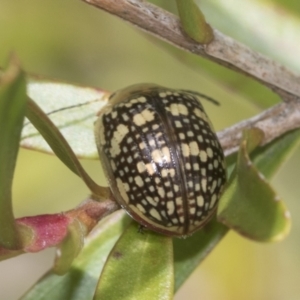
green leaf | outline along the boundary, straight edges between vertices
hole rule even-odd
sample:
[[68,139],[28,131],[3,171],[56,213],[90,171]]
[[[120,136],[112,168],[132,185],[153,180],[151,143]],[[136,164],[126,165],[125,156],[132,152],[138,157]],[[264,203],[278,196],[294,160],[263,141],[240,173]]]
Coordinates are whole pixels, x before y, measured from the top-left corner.
[[[31,79],[27,86],[27,92],[29,97],[34,100],[49,117],[55,125],[60,130],[75,153],[78,158],[98,159],[98,154],[95,143],[93,129],[97,113],[107,102],[108,93],[102,90],[86,87],[82,87],[65,83],[41,80],[35,79]],[[53,151],[35,127],[27,121],[23,129],[22,135],[21,146],[23,147],[48,153],[53,153]]]
[[139,299],[148,300],[173,299],[173,282],[174,278],[173,267],[173,261],[172,238],[161,235],[154,232],[148,231],[142,233],[138,233],[139,227],[134,221],[125,231],[111,252],[101,275],[95,295],[94,300],[141,300]]
[[203,229],[196,233],[186,239],[174,239],[174,250],[175,272],[175,291],[177,291],[184,282],[197,267],[207,256],[224,236],[228,231],[228,227],[227,227],[220,223],[215,220],[215,218],[207,224]]
[[109,189],[97,185],[86,172],[80,163],[72,149],[61,133],[58,129],[48,117],[39,107],[35,102],[30,99],[29,98],[26,116],[37,129],[47,142],[54,152],[58,157],[69,169],[82,178],[85,183],[94,195],[99,196],[100,199],[107,199],[109,193]]
[[206,44],[212,41],[214,36],[213,33],[212,28],[206,23],[204,15],[198,7],[193,0],[177,0],[177,6],[182,26],[185,32],[193,39],[198,42],[202,44]]
[[68,233],[66,237],[61,244],[57,249],[57,253],[53,270],[56,274],[61,275],[65,274],[70,268],[74,260],[80,252],[84,244],[84,240],[85,232],[84,228],[78,220],[74,219],[72,223],[68,227]]
[[276,194],[274,190],[266,180],[262,173],[260,173],[250,160],[247,152],[254,149],[260,142],[261,137],[258,129],[250,129],[246,134],[242,142],[240,147],[236,169],[233,171],[226,190],[220,200],[218,208],[218,220],[243,235],[254,240],[263,242],[280,240],[286,236],[290,228],[290,216],[282,200]]
[[15,59],[12,59],[8,68],[5,73],[1,75],[0,80],[0,139],[1,143],[0,150],[0,231],[0,245],[9,249],[17,249],[21,247],[21,243],[14,219],[12,204],[12,185],[15,166],[19,147],[19,143],[26,105],[26,83],[24,75]]
[[126,226],[131,219],[126,216],[124,217],[124,212],[120,211],[113,214],[101,222],[99,224],[91,233],[87,238],[83,249],[74,261],[70,270],[68,273],[62,276],[56,275],[53,271],[49,272],[36,283],[21,299],[22,300],[87,300],[92,300],[99,277],[107,256]]

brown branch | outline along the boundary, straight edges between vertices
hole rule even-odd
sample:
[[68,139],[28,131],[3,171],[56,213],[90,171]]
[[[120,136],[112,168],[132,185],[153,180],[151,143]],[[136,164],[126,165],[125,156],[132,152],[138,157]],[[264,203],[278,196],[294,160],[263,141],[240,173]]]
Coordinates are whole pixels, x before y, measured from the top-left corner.
[[251,118],[238,123],[217,133],[217,135],[224,150],[226,156],[231,154],[237,151],[238,149],[243,129],[255,127],[261,129],[264,134],[264,138],[261,145],[264,145],[272,141],[285,133],[294,129],[300,128],[300,100],[293,100],[288,102],[284,102],[272,107],[269,109]]
[[204,57],[232,69],[247,75],[259,81],[280,95],[285,100],[289,100],[300,97],[300,91],[299,78],[283,66],[241,44],[229,37],[214,29],[214,40],[206,46],[199,44],[188,37],[183,32],[178,17],[164,10],[145,1],[139,0],[81,0],[95,6],[121,18],[137,26],[141,29],[182,49]]
[[84,225],[86,230],[86,235],[96,226],[99,221],[108,215],[121,208],[114,200],[108,199],[104,201],[100,201],[94,198],[94,196],[91,196],[85,200],[77,207],[64,213],[68,218],[72,219],[76,218]]

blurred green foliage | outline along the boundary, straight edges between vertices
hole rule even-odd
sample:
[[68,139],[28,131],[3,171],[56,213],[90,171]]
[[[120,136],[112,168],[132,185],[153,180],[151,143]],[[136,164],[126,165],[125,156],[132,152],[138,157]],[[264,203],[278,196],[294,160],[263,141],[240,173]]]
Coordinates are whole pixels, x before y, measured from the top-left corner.
[[[4,66],[9,53],[13,51],[19,56],[26,71],[61,80],[99,87],[111,91],[134,83],[151,82],[171,87],[197,90],[209,95],[221,102],[221,108],[203,102],[217,130],[258,113],[259,109],[252,103],[247,101],[256,93],[250,90],[237,94],[235,86],[247,85],[249,79],[243,76],[238,76],[238,81],[232,71],[218,67],[226,76],[234,78],[230,86],[226,85],[206,71],[188,67],[178,61],[163,48],[159,47],[131,25],[81,2],[68,0],[62,1],[46,0],[41,2],[37,0],[17,1],[2,0],[0,6],[0,66]],[[300,294],[300,222],[297,214],[300,210],[299,195],[300,161],[299,163],[299,149],[272,182],[281,196],[285,198],[293,218],[292,232],[286,240],[279,244],[263,245],[254,243],[230,233],[196,271],[190,279],[176,295],[175,299],[245,300],[260,299],[269,300],[298,299]],[[81,180],[71,173],[57,158],[38,153],[22,150],[19,156],[13,191],[15,213],[17,217],[42,213],[52,213],[70,209],[82,201],[88,193]],[[0,263],[0,282],[1,298],[12,300],[17,299],[47,269],[54,253],[48,250],[37,270],[35,259],[28,265],[32,256],[28,255]],[[104,182],[98,162],[84,161],[84,165],[97,182]],[[300,11],[298,1],[274,0],[269,3],[280,2],[282,6],[291,10],[293,14],[299,17]],[[262,96],[275,98],[267,89],[261,88]],[[170,9],[174,8],[170,1],[163,1]]]

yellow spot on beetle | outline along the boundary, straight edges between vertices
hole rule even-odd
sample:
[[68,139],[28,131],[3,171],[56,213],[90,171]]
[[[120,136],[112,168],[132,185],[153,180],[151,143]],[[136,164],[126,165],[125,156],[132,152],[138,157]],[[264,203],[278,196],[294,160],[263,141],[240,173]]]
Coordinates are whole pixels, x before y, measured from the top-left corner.
[[202,162],[206,162],[207,160],[207,153],[205,151],[201,150],[200,153],[200,159]]
[[141,126],[145,124],[146,122],[150,122],[150,121],[154,120],[154,112],[150,111],[147,108],[140,113],[135,115],[134,114],[133,121],[137,126]]
[[214,168],[217,168],[219,164],[218,160],[216,158],[214,161]]
[[156,149],[151,152],[151,156],[154,162],[158,163],[162,163],[163,161],[161,153],[162,152],[158,149]]
[[201,186],[203,191],[206,192],[207,186],[207,181],[204,177],[201,181]]
[[151,216],[155,218],[156,219],[161,221],[161,217],[157,210],[155,208],[151,208],[149,212]]
[[140,150],[142,150],[146,148],[146,146],[145,142],[141,142],[140,144],[139,142],[139,146]]
[[191,155],[197,156],[199,153],[199,148],[197,142],[193,141],[194,142],[190,142],[189,145],[191,153]]
[[127,203],[129,202],[129,198],[127,194],[126,190],[122,181],[120,178],[117,178],[116,181],[119,192],[123,200]]
[[[182,206],[183,202],[182,197],[177,197],[175,200],[176,204],[178,208]],[[177,211],[179,212],[179,208]]]
[[188,114],[188,111],[186,106],[182,104],[171,104],[170,106],[170,110],[173,116],[178,116],[179,114],[186,115]]
[[171,162],[171,157],[170,152],[168,147],[164,147],[163,146],[162,151],[164,158],[168,163]]
[[137,102],[144,103],[148,100],[144,97],[142,96],[136,99],[139,101]]
[[174,202],[172,201],[168,201],[167,204],[168,215],[170,215],[174,213],[175,207]]
[[149,197],[146,197],[146,199],[148,202],[150,204],[154,206],[157,206],[158,203],[151,197],[147,196]]
[[197,206],[202,207],[204,204],[204,200],[203,196],[198,196],[196,200],[197,200]]
[[161,173],[162,177],[167,177],[169,175],[172,177],[176,176],[175,175],[175,169],[173,168],[169,169],[163,169]]
[[211,187],[211,193],[213,193],[214,192],[217,185],[217,181],[215,180],[214,180]]
[[149,175],[152,175],[156,172],[156,168],[154,164],[150,163],[146,164],[145,166]]
[[186,106],[182,104],[178,104],[178,109],[180,114],[185,115],[189,114],[188,113],[187,107]]
[[146,211],[142,205],[138,203],[136,206],[139,211],[144,214],[146,213]]
[[188,145],[189,144],[182,143],[181,145],[182,153],[184,157],[189,157],[190,153],[190,149]]
[[189,211],[191,215],[192,214],[193,215],[195,213],[196,209],[195,207],[190,207]]
[[146,171],[146,167],[144,163],[142,162],[138,162],[137,165],[138,172],[141,173]]
[[114,157],[121,153],[120,144],[129,131],[128,127],[123,124],[119,124],[115,131],[114,131],[112,140],[111,145],[110,153],[112,157]]
[[117,116],[117,113],[118,112],[114,111],[111,113],[111,116],[114,120]]
[[158,193],[161,198],[164,198],[165,196],[165,192],[163,188],[161,187],[160,186],[157,190]]
[[140,176],[136,176],[134,179],[136,184],[140,187],[144,186],[144,183],[141,177]]
[[212,148],[208,147],[206,150],[206,152],[208,156],[208,157],[212,158],[213,157],[213,153]]
[[215,194],[213,194],[211,198],[210,206],[209,207],[210,209],[214,207],[215,204],[217,199],[217,195]]
[[200,185],[201,184],[197,183],[195,185],[195,191],[200,191]]

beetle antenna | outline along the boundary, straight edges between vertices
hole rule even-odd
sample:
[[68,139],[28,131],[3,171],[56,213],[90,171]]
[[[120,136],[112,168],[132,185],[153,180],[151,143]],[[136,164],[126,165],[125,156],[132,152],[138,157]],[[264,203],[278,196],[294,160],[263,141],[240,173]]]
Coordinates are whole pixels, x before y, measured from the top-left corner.
[[193,95],[199,96],[200,97],[211,102],[216,105],[218,106],[221,104],[218,101],[204,94],[200,93],[196,91],[188,90],[179,90],[181,91],[189,93]]

